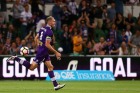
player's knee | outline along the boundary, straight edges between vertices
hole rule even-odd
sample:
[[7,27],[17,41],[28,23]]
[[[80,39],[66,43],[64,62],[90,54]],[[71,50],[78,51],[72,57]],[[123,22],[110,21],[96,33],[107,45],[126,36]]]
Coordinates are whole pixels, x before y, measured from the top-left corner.
[[52,71],[54,67],[52,66],[54,65],[52,65],[47,68],[51,71]]
[[31,72],[32,71],[36,68],[30,68]]

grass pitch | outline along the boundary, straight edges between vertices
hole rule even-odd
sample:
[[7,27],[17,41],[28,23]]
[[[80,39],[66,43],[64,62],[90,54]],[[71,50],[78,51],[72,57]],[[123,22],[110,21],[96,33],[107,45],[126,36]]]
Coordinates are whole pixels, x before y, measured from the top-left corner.
[[34,80],[36,81],[18,81],[18,80],[16,81],[12,80],[14,81],[9,80],[11,81],[0,81],[0,93],[140,93],[140,81],[104,81],[106,82],[100,81],[76,81],[62,82],[59,83],[66,83],[66,86],[62,89],[57,91],[53,90],[53,86],[51,82],[45,81],[41,80],[43,81],[38,80],[40,81]]

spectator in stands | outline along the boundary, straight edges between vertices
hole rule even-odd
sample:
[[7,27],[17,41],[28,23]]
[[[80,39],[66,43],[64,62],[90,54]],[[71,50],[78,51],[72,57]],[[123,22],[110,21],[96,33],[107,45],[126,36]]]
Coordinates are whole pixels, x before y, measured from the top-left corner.
[[119,55],[128,55],[129,54],[127,46],[125,41],[123,41],[120,47],[118,47],[120,48],[116,50],[112,50],[111,53],[115,53]]
[[116,10],[116,13],[120,13],[123,14],[124,13],[123,10],[123,0],[114,0],[115,2],[116,8],[115,6]]
[[0,27],[2,27],[2,26],[5,22],[3,21],[5,21],[3,16],[0,15]]
[[112,44],[113,42],[116,46],[117,48],[118,44],[118,38],[119,34],[117,30],[117,28],[115,24],[112,24],[109,34],[109,38],[111,41]]
[[40,28],[45,26],[46,24],[46,22],[45,21],[47,16],[43,13],[44,12],[40,10],[37,14],[33,14],[33,19],[29,27],[29,30],[31,28],[32,29],[36,29],[36,34],[40,29]]
[[8,31],[7,24],[3,24],[2,30],[4,39],[6,39],[7,33],[8,32],[7,29]]
[[61,36],[60,40],[61,38],[61,43],[60,43],[63,49],[63,54],[69,54],[72,46],[71,41],[71,36],[69,32],[68,26],[66,24],[63,29],[63,31],[61,35]]
[[77,17],[77,13],[78,15],[77,11],[78,13],[77,8],[77,2],[75,0],[71,0],[68,4],[68,8],[72,14],[72,20],[76,19]]
[[104,5],[103,8],[103,16],[102,14],[103,23],[107,23],[108,19],[107,6],[108,5]]
[[0,16],[0,33],[3,34],[4,39],[6,39],[7,33],[7,26],[4,21],[4,17]]
[[128,13],[128,16],[125,20],[126,25],[128,25],[128,24],[132,27],[130,28],[134,28],[135,24],[134,20],[131,13]]
[[[73,53],[76,54],[81,54],[82,52],[82,44],[83,38],[82,40],[81,34],[79,30],[75,30],[74,32],[74,36],[72,37],[73,47]],[[76,28],[75,27],[75,29],[76,29]]]
[[102,29],[105,33],[105,31],[109,31],[109,29],[107,29],[109,25],[110,25],[114,22],[109,20],[111,19],[108,18],[108,14],[107,5],[104,5],[103,8],[103,22]]
[[81,0],[81,1],[78,8],[79,14],[80,17],[84,12],[88,13],[87,8],[87,4],[86,0]]
[[20,0],[21,4],[24,5],[30,2],[28,1],[30,0]]
[[19,46],[17,46],[18,52],[19,55],[20,53],[20,48],[24,46],[27,46],[26,41],[24,38],[22,41],[21,39],[21,42]]
[[3,37],[3,35],[4,34],[0,33],[0,43],[4,44],[4,40],[5,41]]
[[19,47],[21,44],[21,38],[20,37],[16,37],[15,41],[17,46]]
[[0,15],[0,32],[2,33],[3,24],[6,23],[4,21],[4,17]]
[[0,0],[0,15],[3,17],[6,22],[8,22],[8,20],[7,9],[6,0]]
[[91,13],[93,8],[92,4],[90,0],[88,0],[86,1],[87,13],[88,18],[90,14]]
[[[134,27],[134,31],[132,31],[133,35],[135,33],[135,31],[134,33],[135,29],[140,27],[140,17],[139,17]],[[130,25],[130,27],[131,27],[131,26]]]
[[91,11],[89,11],[88,16],[90,20],[90,22],[94,22],[95,16],[95,7],[91,7]]
[[53,7],[52,12],[52,16],[55,18],[56,22],[56,29],[54,30],[61,30],[61,20],[62,10],[60,6],[61,2],[60,0],[57,0],[55,5]]
[[34,40],[35,35],[34,34],[31,30],[28,35],[25,37],[26,45],[30,50],[30,54],[35,54],[36,50],[36,48]]
[[116,55],[119,54],[115,52],[115,53],[113,52],[117,50],[117,48],[114,44],[110,39],[107,39],[107,43],[106,44],[103,48],[102,50],[104,51],[105,55]]
[[140,41],[139,43],[140,39],[140,29],[138,28],[137,27],[136,32],[131,38],[128,43],[128,44],[132,49],[131,50],[131,54],[134,55],[135,55],[136,51],[137,51],[137,47],[140,46]]
[[34,42],[35,32],[34,34],[32,29],[26,37],[25,38],[26,44],[30,50],[31,47],[32,49],[32,42]]
[[17,54],[18,53],[18,49],[16,43],[14,42],[13,41],[9,50],[9,54],[12,55]]
[[[15,28],[18,28],[19,28],[21,24],[20,20],[21,12],[25,11],[24,10],[24,8],[20,2],[20,0],[16,0],[13,5],[12,9],[13,13],[13,24]],[[19,29],[17,29],[17,30],[18,30]]]
[[125,20],[122,14],[121,13],[117,13],[116,16],[115,23],[117,27],[118,30],[123,30],[125,27]]
[[125,34],[128,38],[128,42],[130,40],[132,36],[131,27],[129,24],[126,26],[126,30]]
[[75,34],[76,36],[79,29],[78,28],[78,27],[74,27],[72,31],[70,32],[69,30],[69,33],[71,37],[71,40]]
[[44,27],[45,27],[46,23],[45,24],[45,19],[40,19],[38,23],[37,21],[36,29],[36,33],[38,33],[41,28]]
[[39,8],[39,4],[43,5],[43,4],[42,0],[29,0],[29,4],[31,5],[31,13],[34,14],[38,13],[40,9]]
[[94,47],[95,43],[94,40],[90,41],[92,40],[87,40],[85,50],[84,48],[84,53],[87,55],[93,55],[94,53]]
[[15,36],[14,32],[14,28],[12,24],[11,23],[8,27],[7,38],[11,38],[9,39],[14,40],[15,38],[14,34]]
[[77,28],[77,20],[73,20],[71,24],[69,26],[69,32],[71,33],[76,26]]
[[94,47],[94,52],[98,55],[104,55],[105,51],[104,53],[103,49],[106,44],[104,37],[100,37],[100,42],[95,44]]
[[[66,6],[63,7],[63,12],[60,6],[60,0],[55,0],[56,4],[53,8],[52,14],[57,17],[55,18],[57,22],[57,29],[61,30],[61,26],[60,25],[62,21],[62,24],[68,23],[68,24],[65,28],[63,33],[62,33],[60,38],[62,43],[61,44],[64,50],[64,54],[68,54],[72,51],[69,51],[69,47],[72,47],[74,53],[80,53],[82,52],[81,47],[85,50],[87,54],[93,54],[94,50],[93,46],[99,49],[96,50],[103,51],[95,53],[100,55],[107,54],[127,54],[127,52],[125,46],[127,47],[127,42],[129,41],[128,45],[131,47],[133,52],[130,54],[139,55],[138,51],[140,50],[139,45],[140,45],[139,40],[140,40],[139,36],[140,36],[138,31],[137,29],[140,25],[140,19],[139,17],[136,26],[134,18],[131,13],[129,13],[127,18],[125,19],[122,14],[117,11],[122,11],[120,10],[115,10],[115,7],[118,7],[118,3],[116,5],[116,2],[121,2],[123,1],[119,0],[111,0],[115,2],[111,2],[111,8],[108,9],[103,7],[100,2],[103,0],[93,0],[97,2],[97,7],[91,7],[89,2],[87,1],[89,0],[81,0],[81,3],[79,7],[80,12],[78,20],[78,22],[76,18],[73,19],[71,15],[68,19],[68,12],[70,12],[77,17],[78,12],[77,10],[77,6],[75,2],[75,0],[69,0],[68,7],[70,11],[67,10]],[[15,2],[13,6],[13,14],[14,20],[19,19],[20,17],[20,21],[18,20],[17,21],[13,21],[15,26],[13,27],[20,27],[20,22],[21,20],[22,24],[22,30],[19,32],[23,31],[22,33],[20,33],[20,38],[15,36],[19,36],[17,32],[18,29],[13,28],[11,24],[9,25],[6,24],[3,16],[1,14],[0,17],[0,54],[10,54],[8,53],[13,54],[14,50],[13,52],[12,48],[16,47],[14,43],[16,43],[18,48],[18,53],[21,46],[28,46],[32,51],[31,55],[35,53],[36,49],[33,39],[34,37],[32,33],[31,33],[29,29],[23,30],[24,26],[28,27],[31,22],[35,20],[35,23],[40,22],[38,23],[39,27],[35,25],[38,28],[37,33],[41,27],[45,26],[45,20],[40,20],[42,16],[38,12],[34,14],[29,18],[29,20],[27,16],[26,18],[24,13],[22,16],[19,15],[21,11],[24,11],[24,6],[23,8],[19,0],[14,0]],[[108,20],[108,17],[112,21],[108,22],[104,22],[106,28],[108,32],[106,33],[103,28],[103,30],[105,34],[105,38],[107,36],[110,40],[101,48],[98,46],[102,45],[100,39],[100,42],[97,42],[97,46],[96,47],[95,42],[93,43],[94,40],[99,41],[99,38],[96,40],[96,26],[101,29],[102,29],[101,23],[102,24],[101,20]],[[136,28],[136,34],[132,36],[133,30],[131,27],[132,25],[132,28]],[[9,38],[13,41],[12,45],[11,44],[5,44],[7,43]],[[116,26],[113,24],[110,29],[110,24],[113,23],[114,19],[115,21]],[[40,11],[38,6],[36,3],[37,7],[33,7],[38,9],[32,11]],[[30,0],[34,2],[42,1],[43,0]],[[7,46],[8,47],[10,45],[12,46],[11,47],[9,51],[6,47]],[[38,16],[32,20],[33,15]],[[99,37],[103,36],[100,34],[102,33],[97,33]],[[75,46],[70,45],[71,41],[74,45]],[[29,31],[26,33],[24,31]],[[80,40],[81,36],[83,38]],[[73,43],[78,42],[78,44]],[[119,49],[118,48],[117,50],[118,46],[120,46]],[[27,0],[22,0],[25,1],[29,1]],[[119,4],[122,6],[122,3]],[[28,34],[29,34],[31,35],[29,37]],[[25,6],[28,4],[24,4]],[[115,13],[117,13],[116,15],[115,17]],[[26,19],[26,21],[24,20],[22,19]],[[77,32],[79,33],[77,36]],[[21,45],[21,41],[22,39],[22,43]],[[26,35],[22,34],[25,33]]]
[[61,18],[62,26],[64,24],[68,24],[69,25],[72,19],[73,20],[72,18],[71,20],[71,14],[67,7],[68,6],[63,6],[62,9],[63,9]]
[[[125,41],[123,41],[120,47],[116,52],[117,53],[120,55],[128,55],[129,54],[127,45]],[[114,52],[115,52],[115,51],[114,50]]]
[[29,10],[29,5],[28,4],[24,6],[25,8],[25,9],[21,14],[21,15],[20,19],[22,23],[21,28],[21,32],[20,36],[23,40],[25,37],[29,32],[29,30],[27,28],[28,24],[32,21],[32,14]]
[[36,14],[32,14],[37,17],[35,18],[36,20],[34,21],[39,22],[39,20],[44,19],[46,19],[47,16],[45,14],[42,10],[38,10],[40,11]]
[[95,11],[95,22],[98,28],[101,29],[102,27],[103,21],[102,17],[103,13],[103,9],[101,4],[101,0],[96,0],[97,4]]
[[121,45],[123,41],[127,44],[128,44],[128,38],[126,34],[124,33],[126,33],[124,29],[121,33],[122,34],[118,36],[118,41],[119,45]]
[[30,55],[34,55],[36,53],[37,49],[37,47],[34,41],[33,41],[31,46],[32,46],[30,49]]
[[94,33],[96,26],[95,22],[94,24],[94,19],[91,19],[87,16],[85,16],[86,21],[86,25],[88,28],[88,39],[92,41],[93,39],[94,41]]
[[83,12],[81,16],[78,20],[78,25],[79,25],[82,36],[82,38],[85,44],[86,40],[87,42],[88,36],[88,28],[86,24],[87,19],[88,17],[87,18],[87,13],[85,12]]
[[9,38],[7,38],[5,44],[4,44],[2,53],[6,55],[9,54],[9,50],[11,46],[11,39]]
[[110,22],[114,22],[116,20],[114,20],[116,17],[116,11],[115,6],[115,2],[111,2],[111,7],[107,9],[108,17],[110,21]]

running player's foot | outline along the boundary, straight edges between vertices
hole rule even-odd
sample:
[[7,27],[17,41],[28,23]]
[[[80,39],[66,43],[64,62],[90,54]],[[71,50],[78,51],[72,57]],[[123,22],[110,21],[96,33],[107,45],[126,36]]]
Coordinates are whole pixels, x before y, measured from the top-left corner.
[[7,62],[15,59],[15,57],[18,57],[16,56],[12,56],[10,57],[6,60]]
[[59,84],[55,87],[53,88],[56,90],[58,90],[64,87],[66,85],[64,84]]

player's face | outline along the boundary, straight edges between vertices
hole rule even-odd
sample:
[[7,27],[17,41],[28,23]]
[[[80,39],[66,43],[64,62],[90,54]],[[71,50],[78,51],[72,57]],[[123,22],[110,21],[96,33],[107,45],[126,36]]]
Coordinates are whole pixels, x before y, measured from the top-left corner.
[[56,22],[55,19],[52,19],[51,22],[51,26],[54,27],[55,27]]

